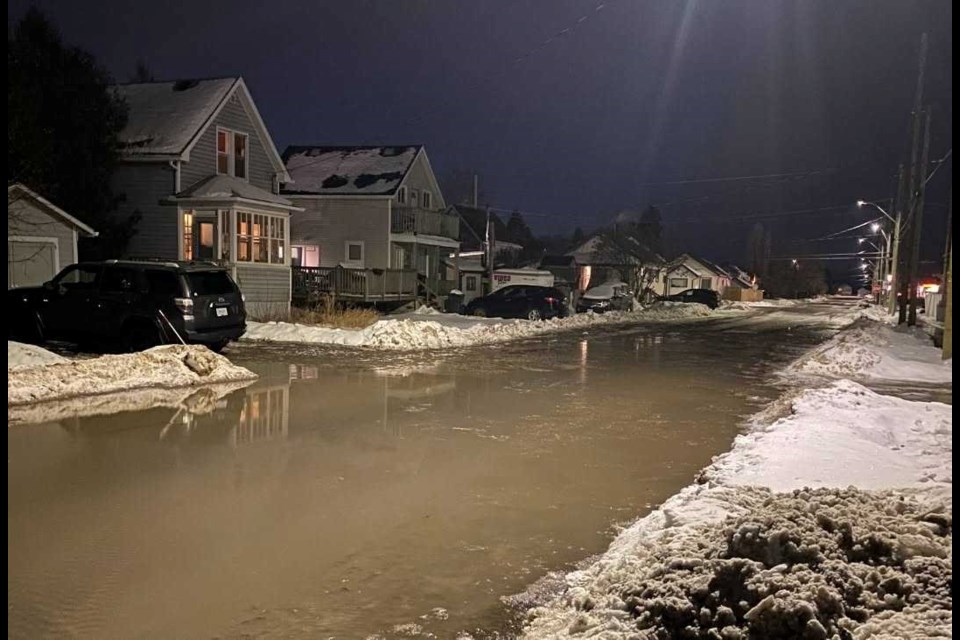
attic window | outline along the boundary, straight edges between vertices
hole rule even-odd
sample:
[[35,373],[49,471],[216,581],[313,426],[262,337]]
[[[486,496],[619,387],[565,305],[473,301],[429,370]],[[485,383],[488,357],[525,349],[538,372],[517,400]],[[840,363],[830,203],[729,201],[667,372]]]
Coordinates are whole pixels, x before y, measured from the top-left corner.
[[231,175],[241,178],[247,179],[247,162],[248,136],[245,134],[218,128],[216,141],[217,161],[217,173],[223,175]]
[[424,190],[421,197],[421,204],[422,208],[426,209],[430,209],[432,205],[432,195],[430,191]]
[[402,205],[406,204],[407,200],[407,190],[406,186],[402,186],[398,188],[397,195],[397,202]]

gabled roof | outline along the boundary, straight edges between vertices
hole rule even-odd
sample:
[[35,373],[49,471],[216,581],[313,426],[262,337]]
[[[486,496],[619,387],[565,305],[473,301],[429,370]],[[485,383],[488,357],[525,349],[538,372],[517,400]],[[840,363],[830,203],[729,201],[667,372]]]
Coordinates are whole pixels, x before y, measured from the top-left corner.
[[717,276],[721,277],[734,278],[729,273],[714,263],[702,258],[685,253],[669,262],[667,270],[669,272],[683,266],[698,276],[703,277],[704,273],[690,265],[689,262],[691,261]]
[[9,214],[9,206],[13,199],[24,197],[32,201],[52,216],[60,219],[67,224],[73,227],[79,232],[89,237],[95,237],[99,234],[86,224],[69,214],[21,183],[15,183],[8,186],[8,216]]
[[578,264],[589,265],[644,264],[659,264],[663,262],[663,258],[631,236],[625,235],[618,238],[617,242],[623,243],[624,247],[618,247],[611,241],[605,241],[603,234],[597,234],[587,240],[578,247],[567,253],[568,256],[572,256]]
[[178,193],[170,200],[181,201],[213,201],[238,200],[271,204],[278,207],[296,210],[303,210],[294,206],[290,200],[255,186],[244,180],[228,175],[213,175],[202,179]]
[[407,146],[288,146],[281,157],[294,186],[284,188],[283,192],[292,195],[326,195],[381,196],[395,194],[418,156],[423,153],[423,145]]
[[127,159],[175,159],[189,161],[190,151],[232,96],[240,92],[261,141],[275,169],[280,173],[282,179],[288,179],[281,159],[242,77],[219,78],[124,84],[115,85],[113,89],[128,105],[128,122],[118,137],[125,146],[123,154]]

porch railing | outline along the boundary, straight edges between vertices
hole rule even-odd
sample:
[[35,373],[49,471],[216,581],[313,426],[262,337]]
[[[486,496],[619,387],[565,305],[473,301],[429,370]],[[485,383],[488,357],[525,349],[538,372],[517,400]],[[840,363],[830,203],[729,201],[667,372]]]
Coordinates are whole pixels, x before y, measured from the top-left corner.
[[340,267],[326,268],[293,266],[292,270],[293,276],[293,297],[295,301],[311,301],[323,295],[330,295],[345,299],[374,302],[378,301],[415,299],[418,281],[417,272],[413,270],[348,268]]
[[440,211],[430,211],[416,207],[404,206],[394,206],[391,211],[391,232],[396,233],[412,233],[439,236],[454,239],[459,239],[459,216],[450,214]]

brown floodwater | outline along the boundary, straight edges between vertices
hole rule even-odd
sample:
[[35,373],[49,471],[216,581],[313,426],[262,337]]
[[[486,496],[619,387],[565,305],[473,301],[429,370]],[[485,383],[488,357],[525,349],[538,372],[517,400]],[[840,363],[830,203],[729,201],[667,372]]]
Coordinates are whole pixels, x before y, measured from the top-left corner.
[[314,348],[237,346],[229,357],[262,375],[253,385],[159,408],[12,426],[8,430],[8,632],[11,637],[156,638],[285,638],[452,637],[465,630],[478,638],[512,634],[516,616],[502,598],[522,591],[549,572],[566,570],[606,548],[618,527],[640,517],[688,483],[713,456],[728,449],[745,418],[779,393],[769,373],[827,335],[826,329],[744,319],[668,326],[652,325],[559,335],[492,347],[401,355]]

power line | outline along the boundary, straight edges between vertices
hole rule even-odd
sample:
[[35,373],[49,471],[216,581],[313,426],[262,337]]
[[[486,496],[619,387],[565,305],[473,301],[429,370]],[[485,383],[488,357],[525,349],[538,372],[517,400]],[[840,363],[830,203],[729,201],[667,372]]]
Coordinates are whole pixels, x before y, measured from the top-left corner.
[[689,179],[661,182],[641,183],[642,186],[661,186],[726,182],[751,180],[775,178],[804,177],[839,172],[840,168],[832,168],[828,169],[821,169],[809,171],[792,173],[768,174],[716,178],[694,179]]

